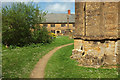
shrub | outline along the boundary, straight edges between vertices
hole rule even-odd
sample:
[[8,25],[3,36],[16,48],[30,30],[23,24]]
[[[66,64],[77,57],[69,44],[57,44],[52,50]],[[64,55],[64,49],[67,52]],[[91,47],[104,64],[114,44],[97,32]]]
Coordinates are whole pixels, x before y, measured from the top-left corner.
[[[41,23],[44,19],[44,17],[46,14],[47,13],[42,11],[44,10],[40,10],[40,7],[32,3],[24,4],[26,3],[14,3],[10,6],[7,6],[2,8],[2,23],[3,21],[2,28],[2,37],[3,41],[2,39],[3,44],[7,45],[11,45],[24,46],[25,44],[29,44],[33,41],[32,38],[31,30],[29,29],[35,29],[35,26],[33,25]],[[37,35],[38,32],[34,32],[37,33],[33,35]],[[46,35],[44,33],[43,35],[40,36],[42,36]],[[40,40],[35,40],[38,41]],[[46,40],[41,40],[44,41]],[[42,34],[42,32],[40,33]]]
[[32,32],[33,42],[36,43],[48,43],[52,42],[52,41],[51,37],[53,36],[49,35],[49,33],[46,28],[47,27],[42,26],[44,27],[36,26],[34,31]]

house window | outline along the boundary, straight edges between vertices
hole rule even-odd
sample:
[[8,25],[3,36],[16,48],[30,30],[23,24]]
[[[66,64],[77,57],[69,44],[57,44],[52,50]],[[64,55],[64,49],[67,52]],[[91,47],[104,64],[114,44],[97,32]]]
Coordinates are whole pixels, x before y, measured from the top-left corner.
[[65,31],[66,30],[61,30],[61,34],[62,32],[64,35]]
[[61,24],[61,27],[65,27],[65,24]]
[[75,24],[73,24],[73,27],[75,27]]
[[49,25],[47,24],[43,24],[43,27],[47,27]]
[[55,30],[51,30],[52,33],[55,33]]
[[55,27],[55,24],[51,24],[51,27]]

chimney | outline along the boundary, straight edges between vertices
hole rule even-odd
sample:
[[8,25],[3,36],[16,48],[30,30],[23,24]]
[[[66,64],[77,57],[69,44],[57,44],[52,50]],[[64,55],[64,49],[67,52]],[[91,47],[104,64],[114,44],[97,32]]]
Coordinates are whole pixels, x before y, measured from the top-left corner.
[[67,27],[69,30],[69,20],[70,10],[68,10],[67,21]]
[[68,15],[72,14],[71,13],[69,9],[68,11]]

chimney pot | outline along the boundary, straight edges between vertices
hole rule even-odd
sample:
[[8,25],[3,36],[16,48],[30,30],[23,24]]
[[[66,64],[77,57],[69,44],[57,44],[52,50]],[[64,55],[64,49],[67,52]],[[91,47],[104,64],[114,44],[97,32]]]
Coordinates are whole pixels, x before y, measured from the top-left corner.
[[68,15],[72,14],[71,13],[69,9],[68,11]]

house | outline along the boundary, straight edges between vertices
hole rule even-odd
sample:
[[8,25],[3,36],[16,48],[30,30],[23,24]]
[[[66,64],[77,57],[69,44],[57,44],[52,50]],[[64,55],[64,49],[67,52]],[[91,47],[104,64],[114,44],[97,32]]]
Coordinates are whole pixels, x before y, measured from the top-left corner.
[[86,66],[99,67],[103,65],[115,65],[120,62],[119,58],[118,58],[120,54],[120,2],[76,2],[75,5],[75,17],[76,15],[75,22],[75,26],[74,43],[74,49],[73,49],[71,58],[76,59],[79,63],[82,66]]
[[68,10],[68,14],[60,13],[48,13],[45,17],[46,20],[40,24],[42,26],[47,28],[48,30],[49,31],[56,34],[57,35],[65,35],[65,33],[66,33],[68,29],[72,32],[74,32],[75,28],[75,14],[71,14],[70,11],[71,10]]

